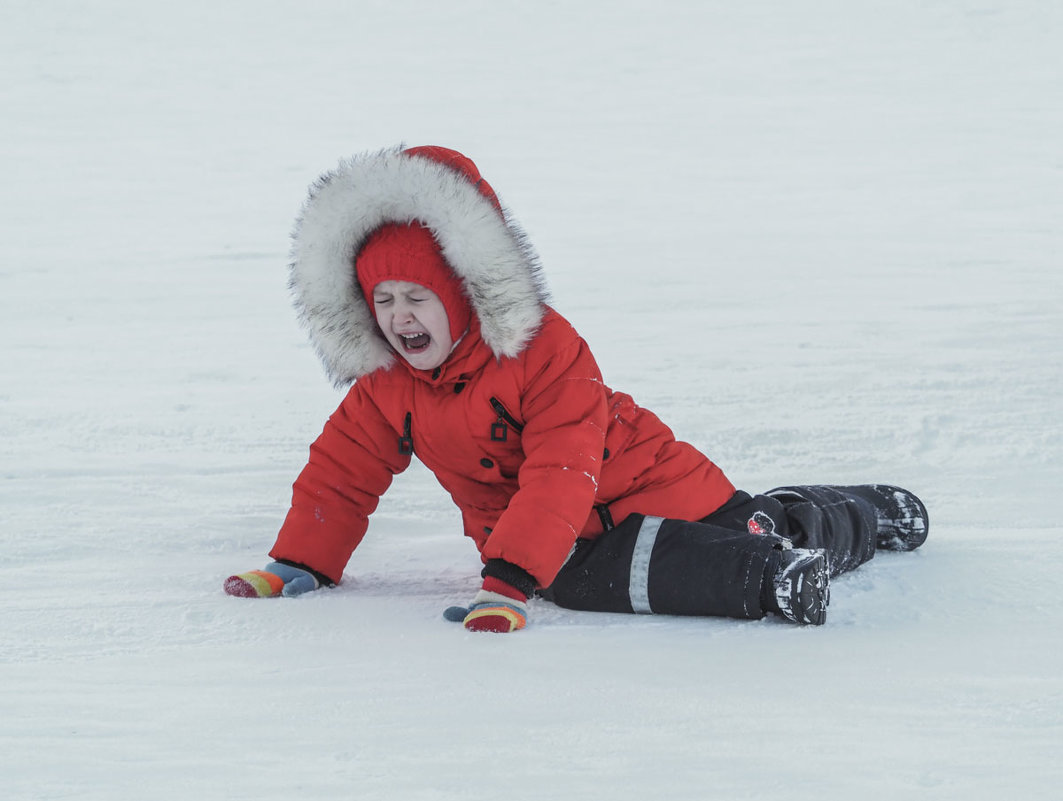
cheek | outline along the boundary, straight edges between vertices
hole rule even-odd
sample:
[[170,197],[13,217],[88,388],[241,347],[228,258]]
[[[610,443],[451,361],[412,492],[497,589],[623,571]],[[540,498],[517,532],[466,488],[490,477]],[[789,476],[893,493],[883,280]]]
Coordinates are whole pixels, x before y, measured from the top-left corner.
[[437,315],[434,320],[434,326],[437,336],[441,337],[445,334],[449,337],[449,327],[447,319],[445,315]]
[[449,329],[450,331],[449,321],[444,308],[440,305],[432,310],[432,324],[438,337],[444,334],[449,337]]

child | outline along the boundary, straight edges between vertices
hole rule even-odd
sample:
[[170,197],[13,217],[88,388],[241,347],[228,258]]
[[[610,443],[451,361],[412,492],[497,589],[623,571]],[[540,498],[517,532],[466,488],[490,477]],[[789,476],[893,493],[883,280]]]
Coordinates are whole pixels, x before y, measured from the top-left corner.
[[758,618],[771,613],[795,623],[823,624],[829,599],[829,576],[858,567],[880,548],[911,550],[926,540],[928,518],[922,502],[908,491],[883,485],[786,487],[755,496],[735,489],[719,468],[627,395],[609,390],[587,345],[563,317],[548,306],[538,260],[520,228],[504,213],[496,195],[467,157],[439,146],[366,153],[344,162],[313,185],[293,236],[291,283],[298,310],[335,385],[354,384],[311,448],[309,462],[294,484],[292,504],[265,569],[232,576],[224,584],[228,594],[249,597],[293,595],[337,583],[391,479],[417,455],[450,493],[483,560],[482,587],[468,607],[452,607],[445,614],[473,631],[509,632],[524,627],[533,593],[571,609]]

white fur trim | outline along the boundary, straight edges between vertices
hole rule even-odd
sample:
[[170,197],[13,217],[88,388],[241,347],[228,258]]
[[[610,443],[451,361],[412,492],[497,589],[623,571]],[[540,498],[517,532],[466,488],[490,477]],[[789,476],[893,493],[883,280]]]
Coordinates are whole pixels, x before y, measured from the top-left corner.
[[371,233],[385,223],[420,221],[434,233],[445,258],[462,281],[481,324],[481,336],[497,357],[518,355],[539,328],[547,299],[538,259],[521,228],[505,216],[458,171],[422,156],[402,155],[402,146],[346,159],[312,186],[292,236],[290,282],[296,308],[331,379],[338,387],[393,363],[395,355],[380,333],[354,274],[354,258]]

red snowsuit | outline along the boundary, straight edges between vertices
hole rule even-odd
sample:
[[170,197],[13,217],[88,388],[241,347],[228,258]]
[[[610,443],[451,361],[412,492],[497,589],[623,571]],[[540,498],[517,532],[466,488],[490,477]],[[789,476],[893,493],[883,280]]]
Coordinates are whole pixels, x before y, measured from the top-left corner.
[[[270,555],[337,583],[381,496],[415,454],[435,474],[462,512],[464,531],[476,543],[484,563],[484,606],[509,599],[521,605],[538,587],[545,598],[567,608],[619,612],[653,612],[757,618],[771,611],[795,621],[822,623],[828,598],[826,554],[833,572],[850,570],[873,556],[876,546],[911,549],[926,539],[926,509],[917,497],[892,486],[793,486],[754,496],[736,490],[713,462],[675,436],[655,415],[605,386],[587,345],[563,318],[550,308],[535,252],[471,161],[455,151],[432,147],[388,150],[350,158],[314,184],[293,236],[291,284],[297,309],[334,384],[354,384],[312,448],[309,463],[295,482],[292,506]],[[387,280],[431,286],[446,312],[447,340],[438,316],[426,330],[379,329],[367,296]],[[440,364],[431,371],[416,370],[387,344],[397,333],[407,354],[440,342],[457,343],[442,362],[443,349],[421,364]],[[464,622],[473,630],[513,630],[514,618],[496,611],[504,607],[524,618],[517,607],[504,602],[490,611],[506,628],[480,627],[487,614]]]

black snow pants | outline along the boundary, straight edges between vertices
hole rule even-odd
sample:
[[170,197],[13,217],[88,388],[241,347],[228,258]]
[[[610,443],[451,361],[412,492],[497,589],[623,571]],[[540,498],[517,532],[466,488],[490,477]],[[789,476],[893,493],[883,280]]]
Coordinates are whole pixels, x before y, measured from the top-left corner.
[[771,590],[772,576],[788,539],[795,548],[825,548],[832,576],[852,569],[874,557],[876,542],[876,510],[869,501],[845,492],[845,487],[819,486],[781,487],[755,497],[741,490],[717,511],[696,523],[634,514],[593,540],[581,539],[551,585],[539,593],[559,606],[576,610],[719,616],[754,619],[765,615],[763,595]]

